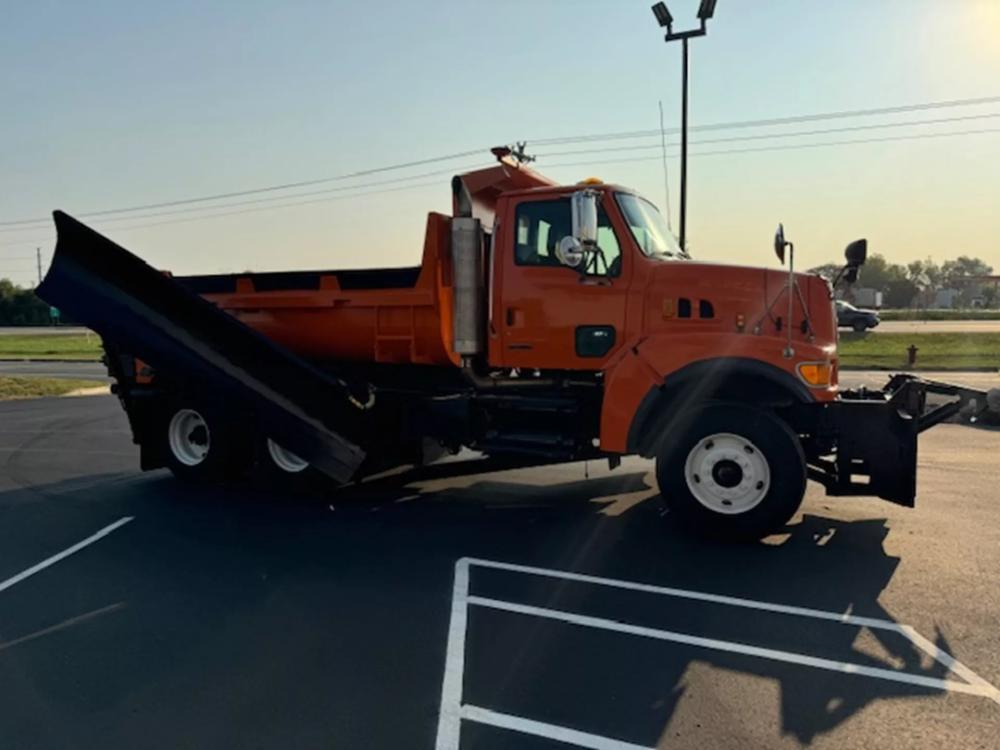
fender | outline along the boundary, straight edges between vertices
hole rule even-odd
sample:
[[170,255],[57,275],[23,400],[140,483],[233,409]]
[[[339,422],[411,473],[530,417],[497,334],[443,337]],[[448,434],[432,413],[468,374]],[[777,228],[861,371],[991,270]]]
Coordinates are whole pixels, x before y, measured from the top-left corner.
[[[651,342],[659,352],[665,349],[679,355],[681,347],[669,346],[669,340],[647,341],[628,350],[615,360],[605,374],[605,391],[601,417],[601,447],[603,451],[648,454],[651,449],[650,436],[657,433],[656,421],[666,412],[671,401],[680,396],[692,402],[723,397],[750,403],[787,404],[825,401],[835,396],[836,389],[810,389],[790,372],[779,365],[754,356],[755,352],[745,345],[754,342],[758,351],[763,341],[756,337],[741,337],[743,346],[715,347],[709,343],[702,351],[732,351],[730,356],[699,358],[675,368],[646,355]],[[830,355],[824,350],[816,346],[816,359],[824,359]]]

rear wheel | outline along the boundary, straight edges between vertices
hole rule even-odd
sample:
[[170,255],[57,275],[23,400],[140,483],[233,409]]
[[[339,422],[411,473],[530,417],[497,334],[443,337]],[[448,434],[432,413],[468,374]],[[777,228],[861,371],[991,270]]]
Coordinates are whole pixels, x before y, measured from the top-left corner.
[[176,402],[167,412],[163,425],[164,453],[168,467],[178,478],[194,481],[213,481],[235,477],[247,468],[250,457],[250,451],[237,426],[219,410],[197,400],[183,399]]
[[294,453],[282,447],[278,443],[267,437],[265,446],[266,456],[272,468],[284,474],[297,475],[306,471],[310,466],[309,462],[301,458]]
[[758,539],[778,530],[793,516],[801,503],[806,487],[805,459],[798,437],[786,424],[769,412],[739,404],[718,402],[704,405],[691,415],[690,426],[678,436],[665,436],[657,457],[657,479],[664,501],[682,523],[710,536],[747,540]]
[[258,472],[263,483],[271,489],[310,493],[327,487],[330,481],[323,473],[316,469],[307,461],[270,438],[260,435],[258,439],[257,454]]

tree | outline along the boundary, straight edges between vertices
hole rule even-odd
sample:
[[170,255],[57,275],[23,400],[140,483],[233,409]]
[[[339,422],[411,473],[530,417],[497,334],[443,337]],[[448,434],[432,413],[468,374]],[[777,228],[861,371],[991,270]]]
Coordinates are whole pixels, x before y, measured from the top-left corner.
[[942,276],[947,283],[952,285],[972,276],[983,276],[992,274],[994,268],[980,259],[967,256],[961,256],[954,260],[945,261],[941,267]]
[[907,270],[908,278],[916,284],[920,289],[935,289],[940,287],[943,283],[944,277],[940,266],[934,262],[930,257],[925,260],[921,260],[911,261],[907,266]]
[[33,290],[20,288],[8,279],[0,279],[0,325],[45,325],[49,323],[49,306],[34,294]]
[[807,273],[820,275],[832,283],[843,267],[842,264],[832,263],[828,263],[808,269]]

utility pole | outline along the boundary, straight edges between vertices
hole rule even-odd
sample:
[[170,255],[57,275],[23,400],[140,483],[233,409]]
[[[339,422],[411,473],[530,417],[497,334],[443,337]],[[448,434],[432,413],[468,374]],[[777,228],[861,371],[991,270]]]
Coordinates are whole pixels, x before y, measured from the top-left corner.
[[707,35],[707,21],[713,16],[717,0],[701,0],[697,14],[700,24],[699,28],[687,31],[674,33],[672,29],[673,18],[664,2],[658,2],[651,8],[660,26],[666,28],[665,42],[682,40],[682,112],[681,145],[680,208],[679,225],[680,229],[679,244],[682,252],[687,252],[686,233],[687,191],[687,142],[688,120],[688,40],[694,37]]
[[41,251],[40,247],[36,247],[36,257],[37,265],[38,281],[38,285],[41,285],[42,277],[42,270]]

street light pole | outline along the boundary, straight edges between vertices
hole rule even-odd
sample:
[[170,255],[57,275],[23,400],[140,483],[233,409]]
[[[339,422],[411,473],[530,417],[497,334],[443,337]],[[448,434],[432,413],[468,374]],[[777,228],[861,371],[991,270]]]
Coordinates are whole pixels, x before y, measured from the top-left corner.
[[680,229],[679,240],[680,248],[683,253],[687,252],[686,234],[687,192],[688,98],[689,58],[688,44],[689,38],[707,35],[707,21],[713,16],[717,0],[701,0],[697,15],[700,22],[700,28],[676,33],[672,30],[673,18],[664,2],[657,2],[652,9],[659,25],[666,28],[665,42],[677,40],[682,41],[682,112],[681,135],[680,218],[679,225]]
[[686,234],[687,190],[687,150],[688,118],[688,37],[682,39],[682,110],[680,190],[680,217],[679,224],[680,230],[679,243],[682,252],[687,253]]

